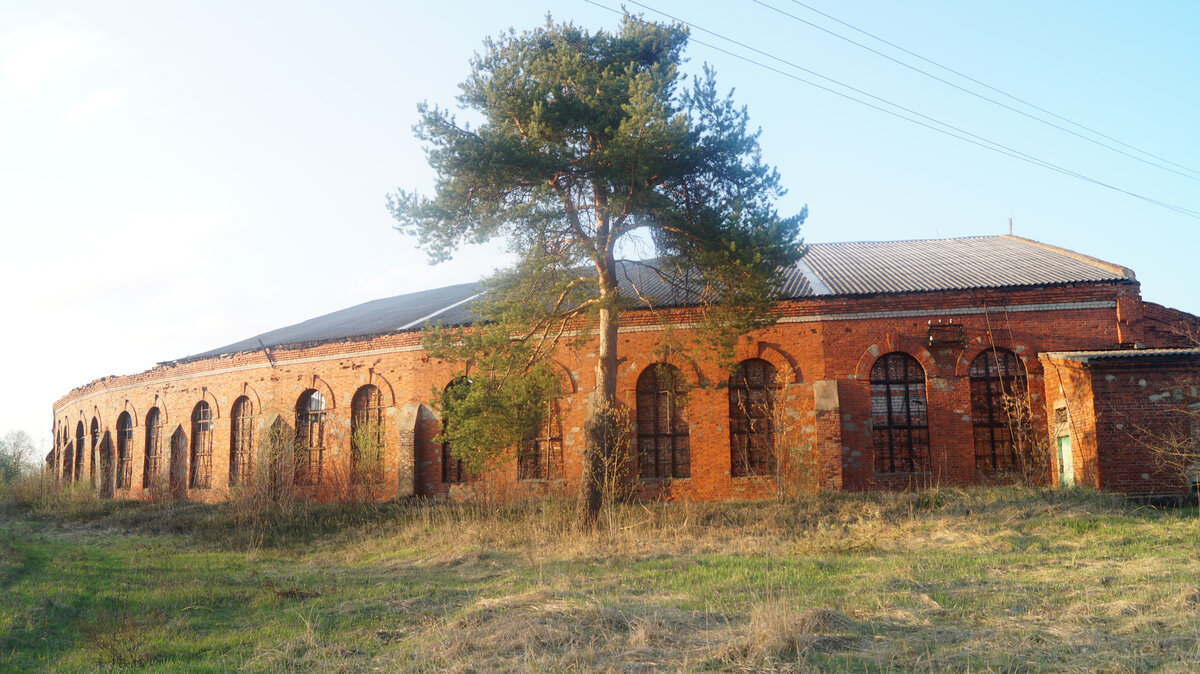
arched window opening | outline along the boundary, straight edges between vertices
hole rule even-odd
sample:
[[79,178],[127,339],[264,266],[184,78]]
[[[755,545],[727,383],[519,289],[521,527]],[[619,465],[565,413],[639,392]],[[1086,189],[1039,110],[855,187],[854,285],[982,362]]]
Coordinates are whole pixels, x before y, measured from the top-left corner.
[[360,387],[352,399],[351,422],[351,476],[356,483],[375,483],[383,481],[383,468],[386,445],[386,439],[383,418],[383,407],[381,391],[375,386],[370,384]]
[[74,444],[70,442],[67,428],[63,427],[62,434],[64,446],[63,455],[63,464],[61,474],[62,479],[69,482],[73,480],[74,452]]
[[729,417],[731,460],[731,474],[735,477],[770,475],[774,473],[776,460],[775,443],[775,400],[779,384],[775,367],[766,360],[754,358],[741,362],[729,380]]
[[685,404],[683,396],[685,386],[682,374],[677,367],[664,363],[656,363],[646,368],[639,376],[636,387],[639,476],[646,479],[665,478],[686,478],[690,476],[690,452],[688,423],[684,420]]
[[83,461],[85,449],[85,437],[86,433],[83,421],[78,421],[76,428],[75,453],[72,480],[77,482],[82,477]]
[[[459,483],[464,482],[466,476],[462,459],[456,458],[452,455],[451,444],[446,438],[446,431],[453,424],[450,412],[444,412],[442,426],[443,430],[442,455],[442,483]],[[465,395],[470,386],[470,380],[465,377],[458,377],[447,385],[445,392],[448,397],[456,395]]]
[[191,419],[192,424],[190,460],[190,472],[189,487],[195,489],[208,489],[211,485],[212,463],[212,440],[213,420],[211,408],[206,401],[200,401],[194,408]]
[[1016,354],[1009,350],[993,348],[981,352],[972,362],[969,374],[975,448],[976,470],[985,474],[1009,473],[1023,469],[1022,440],[1028,437],[1029,410],[1027,396],[1027,381],[1025,368]]
[[246,396],[241,396],[235,400],[230,413],[231,424],[230,437],[230,464],[229,481],[230,485],[247,484],[252,475],[253,415],[253,408],[250,399]]
[[296,407],[296,437],[294,459],[295,483],[302,485],[319,485],[322,473],[324,453],[324,433],[326,413],[326,402],[322,394],[314,389],[307,389],[299,398]]
[[926,395],[924,370],[916,359],[906,353],[894,352],[880,357],[873,365],[870,376],[870,385],[875,471],[879,473],[912,473],[925,472],[930,469]]
[[557,479],[562,477],[563,438],[560,401],[560,390],[556,389],[555,396],[545,402],[542,419],[533,435],[521,446],[518,458],[518,480],[536,480]]
[[98,449],[100,438],[100,427],[98,419],[94,416],[90,424],[89,441],[89,450],[88,473],[92,485],[96,486],[98,455]]
[[132,452],[133,426],[131,417],[128,412],[123,412],[118,418],[116,427],[117,443],[117,462],[116,489],[127,489],[131,487],[132,473]]
[[162,474],[162,430],[163,422],[159,408],[153,406],[147,413],[145,421],[145,443],[142,487],[147,489],[153,486],[156,479]]

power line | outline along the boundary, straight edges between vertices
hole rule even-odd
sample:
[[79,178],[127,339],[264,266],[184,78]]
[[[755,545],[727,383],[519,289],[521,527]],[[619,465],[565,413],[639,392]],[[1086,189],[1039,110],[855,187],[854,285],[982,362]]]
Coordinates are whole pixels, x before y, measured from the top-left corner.
[[795,4],[907,54],[971,82],[1052,117],[1145,155],[1193,173],[1200,174],[1199,171],[1139,148],[1053,112],[1030,102],[928,58],[878,36],[797,0],[790,0]]
[[[1045,125],[1077,137],[1127,157],[1143,163],[1200,183],[1200,178],[1171,168],[1158,163],[1119,149],[1108,144],[1072,130],[980,93],[964,87],[879,51],[859,42],[759,0],[749,0],[754,3],[866,50],[895,63],[958,90]],[[1193,173],[1200,173],[1189,168],[1182,167]],[[631,2],[639,6],[645,6],[635,2]]]
[[[1112,190],[1193,218],[1200,219],[1200,212],[1149,197],[1115,186],[971,133],[949,124],[883,99],[760,50],[633,0],[626,1],[699,31],[709,34],[787,65],[811,74],[901,110],[928,120],[934,124],[923,122],[863,100],[718,46],[694,38],[693,42],[789,78],[909,122],[965,142],[1102,187]],[[582,0],[586,3],[617,14],[628,16],[625,12],[604,5],[594,0]],[[651,23],[636,17],[632,18],[645,24]],[[932,125],[937,124],[945,128]]]

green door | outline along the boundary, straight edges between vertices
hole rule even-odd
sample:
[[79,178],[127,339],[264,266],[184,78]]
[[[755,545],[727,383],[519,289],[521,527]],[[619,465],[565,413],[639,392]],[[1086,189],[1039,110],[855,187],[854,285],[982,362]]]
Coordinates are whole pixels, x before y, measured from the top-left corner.
[[1071,487],[1075,485],[1074,474],[1073,460],[1071,452],[1071,444],[1069,436],[1062,436],[1057,439],[1057,446],[1059,473],[1060,476],[1059,487]]

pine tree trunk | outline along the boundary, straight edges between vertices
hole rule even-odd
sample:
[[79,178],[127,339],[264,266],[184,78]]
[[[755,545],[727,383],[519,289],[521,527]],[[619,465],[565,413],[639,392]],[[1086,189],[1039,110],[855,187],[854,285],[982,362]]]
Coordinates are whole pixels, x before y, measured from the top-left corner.
[[585,422],[586,437],[579,496],[578,517],[581,528],[593,529],[596,525],[603,502],[603,486],[605,465],[611,465],[611,458],[619,448],[613,446],[619,436],[614,427],[614,416],[616,400],[618,317],[616,307],[609,300],[614,299],[616,289],[615,264],[601,278],[601,294],[605,301],[599,312],[598,337],[598,356],[595,368],[595,387],[589,398]]

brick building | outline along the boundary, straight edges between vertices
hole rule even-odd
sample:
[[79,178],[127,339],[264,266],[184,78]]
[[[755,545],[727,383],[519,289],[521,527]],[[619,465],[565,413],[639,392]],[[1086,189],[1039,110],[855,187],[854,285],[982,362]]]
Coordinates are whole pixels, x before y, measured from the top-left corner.
[[[802,456],[806,482],[827,489],[868,489],[1023,480],[1074,483],[1132,493],[1178,492],[1183,478],[1156,468],[1149,452],[1132,440],[1120,414],[1155,427],[1164,425],[1160,406],[1186,410],[1199,398],[1200,358],[1185,336],[1200,327],[1196,317],[1143,301],[1133,272],[1117,265],[1019,237],[999,236],[920,241],[817,244],[784,277],[779,321],[742,339],[732,372],[705,356],[671,347],[692,318],[686,305],[656,313],[632,309],[621,313],[619,398],[630,413],[629,474],[642,494],[707,500],[758,496],[772,491],[785,457]],[[465,284],[370,302],[133,374],[104,378],[76,388],[54,404],[54,449],[47,463],[63,480],[85,480],[106,496],[143,499],[156,490],[202,501],[219,500],[250,479],[291,486],[314,497],[515,496],[573,489],[580,473],[585,400],[594,378],[589,349],[561,350],[556,361],[560,392],[539,434],[484,476],[471,477],[436,439],[443,422],[427,401],[462,373],[422,351],[420,328],[430,321],[469,323],[476,286]],[[668,289],[640,287],[670,306]]]

